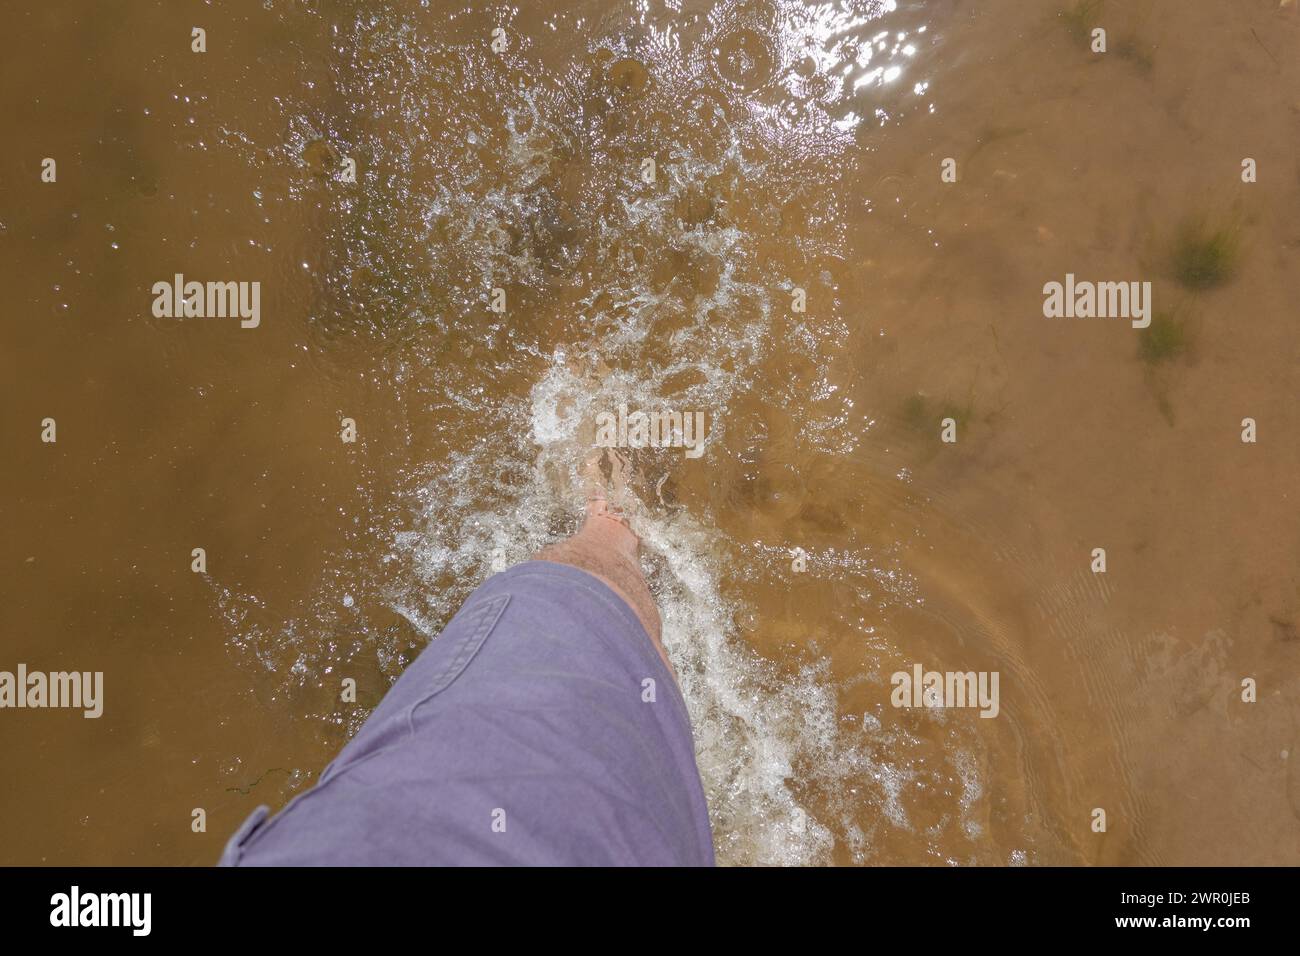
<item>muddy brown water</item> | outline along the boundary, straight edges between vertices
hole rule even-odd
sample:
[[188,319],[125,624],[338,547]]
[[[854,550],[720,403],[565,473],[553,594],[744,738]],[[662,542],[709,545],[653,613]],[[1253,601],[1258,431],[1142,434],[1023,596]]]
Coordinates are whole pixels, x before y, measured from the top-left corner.
[[[1277,864],[1300,862],[1297,310],[1300,299],[1300,22],[1294,2],[1058,2],[544,2],[519,5],[257,1],[99,6],[53,0],[12,9],[1,88],[0,267],[7,293],[0,352],[4,405],[2,669],[103,671],[104,715],[95,721],[66,710],[0,710],[0,862],[208,864],[254,805],[280,805],[308,784],[482,577],[575,527],[575,474],[601,409],[665,407],[706,413],[711,441],[697,460],[667,448],[633,453],[646,562],[689,703],[722,863]],[[1151,281],[1158,324],[1044,318],[1042,285],[1069,274],[1096,281]],[[890,674],[912,668],[1000,673],[1000,713],[890,706]],[[259,281],[261,320],[154,318],[151,287],[178,274],[197,281]],[[1189,268],[1182,236],[1226,237]],[[1107,52],[1089,50],[1094,26],[1107,30]]]

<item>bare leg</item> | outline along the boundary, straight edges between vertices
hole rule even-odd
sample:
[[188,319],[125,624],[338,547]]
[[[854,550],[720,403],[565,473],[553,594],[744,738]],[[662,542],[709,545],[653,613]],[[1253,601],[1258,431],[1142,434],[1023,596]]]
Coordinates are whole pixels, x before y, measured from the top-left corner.
[[[590,573],[605,583],[630,606],[644,627],[661,658],[675,678],[675,673],[662,644],[661,619],[641,570],[638,557],[640,540],[621,511],[611,506],[599,478],[598,459],[592,459],[587,469],[590,486],[586,506],[587,517],[581,529],[571,537],[538,552],[536,559],[568,564]],[[622,477],[618,470],[622,463],[616,459],[616,480]]]

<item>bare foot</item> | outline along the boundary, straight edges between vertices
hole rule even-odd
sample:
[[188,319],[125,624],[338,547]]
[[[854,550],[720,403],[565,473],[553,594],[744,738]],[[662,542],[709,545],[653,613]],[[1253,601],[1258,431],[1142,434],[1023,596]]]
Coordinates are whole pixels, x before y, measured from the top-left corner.
[[[585,524],[574,536],[539,551],[535,559],[569,564],[592,574],[605,583],[633,609],[670,673],[676,676],[662,644],[660,617],[641,570],[638,557],[640,540],[632,529],[625,509],[635,504],[626,487],[626,461],[616,453],[608,452],[592,456],[583,468],[587,488]],[[600,469],[602,459],[612,465],[608,488]]]

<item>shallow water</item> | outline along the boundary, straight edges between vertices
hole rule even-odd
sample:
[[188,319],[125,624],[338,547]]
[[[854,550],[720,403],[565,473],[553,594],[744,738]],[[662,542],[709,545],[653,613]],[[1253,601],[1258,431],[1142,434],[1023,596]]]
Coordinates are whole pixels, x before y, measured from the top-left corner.
[[[0,65],[8,147],[0,187],[0,257],[10,301],[1,354],[11,466],[0,473],[7,513],[1,666],[104,671],[106,713],[1,712],[3,863],[208,863],[254,805],[280,805],[310,782],[478,582],[576,527],[577,475],[601,410],[663,407],[706,414],[706,453],[647,448],[632,455],[646,563],[690,710],[721,863],[1293,863],[1300,859],[1300,772],[1295,769],[1300,608],[1295,304],[1300,294],[1300,19],[1293,3],[840,2],[451,4],[251,1],[180,10],[158,1],[118,11],[53,1],[13,15],[24,41]],[[1158,352],[1126,321],[1044,319],[1042,286],[1069,273],[1098,280],[1146,279],[1180,331]],[[152,317],[150,286],[173,277],[262,282],[261,323]],[[912,667],[1000,673],[1001,713],[890,706],[890,674]],[[1195,222],[1228,228],[1239,251],[1227,275],[1207,289],[1179,270],[1178,239]],[[1109,53],[1087,49],[1094,19],[1108,29]],[[45,416],[58,420],[57,444],[37,441]],[[57,183],[38,180],[44,156],[58,158]],[[358,681],[358,704],[339,701],[342,678]],[[207,29],[207,53],[190,52],[192,26]],[[1257,443],[1239,440],[1245,416],[1260,423]],[[1240,701],[1242,678],[1258,681],[1258,703]],[[207,550],[207,574],[190,572],[193,547]],[[1244,156],[1258,161],[1258,183],[1240,181]],[[340,441],[342,418],[356,420],[357,443]],[[942,418],[957,422],[957,443],[940,441]],[[957,159],[958,182],[940,180],[944,158]]]

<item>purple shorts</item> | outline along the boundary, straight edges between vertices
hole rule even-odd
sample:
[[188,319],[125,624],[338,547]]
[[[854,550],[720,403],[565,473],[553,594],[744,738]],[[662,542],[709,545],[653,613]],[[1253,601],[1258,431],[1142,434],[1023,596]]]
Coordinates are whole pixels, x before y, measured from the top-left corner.
[[272,818],[260,806],[228,842],[221,865],[713,865],[714,859],[707,809],[695,759],[688,715],[681,694],[633,610],[606,585],[577,567],[532,560],[489,578],[404,673],[318,781]]

